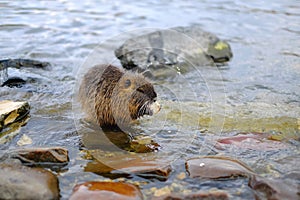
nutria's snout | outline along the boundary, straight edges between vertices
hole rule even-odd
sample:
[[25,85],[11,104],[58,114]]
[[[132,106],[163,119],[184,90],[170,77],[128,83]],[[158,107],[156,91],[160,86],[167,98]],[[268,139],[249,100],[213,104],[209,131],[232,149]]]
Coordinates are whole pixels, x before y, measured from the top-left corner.
[[150,106],[151,112],[152,110],[152,115],[158,113],[160,111],[161,107],[161,106],[156,100],[155,98],[155,100]]

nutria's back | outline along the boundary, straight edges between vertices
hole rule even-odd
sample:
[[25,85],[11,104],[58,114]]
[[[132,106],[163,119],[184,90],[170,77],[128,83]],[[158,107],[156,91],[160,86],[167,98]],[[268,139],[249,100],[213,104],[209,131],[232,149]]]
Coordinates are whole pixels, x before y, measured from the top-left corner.
[[89,70],[85,75],[82,81],[79,91],[79,96],[83,110],[87,113],[89,118],[97,122],[101,126],[115,126],[127,124],[136,119],[144,115],[152,115],[160,110],[160,106],[156,101],[157,94],[154,90],[153,85],[140,74],[130,72],[126,72],[112,65],[97,65]]

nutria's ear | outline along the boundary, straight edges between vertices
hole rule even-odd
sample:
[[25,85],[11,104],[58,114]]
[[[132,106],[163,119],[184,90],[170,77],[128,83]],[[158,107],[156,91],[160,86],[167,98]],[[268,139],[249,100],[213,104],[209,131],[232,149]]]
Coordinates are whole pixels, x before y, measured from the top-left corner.
[[129,88],[131,86],[131,82],[128,78],[127,81],[126,79],[124,84],[125,88]]

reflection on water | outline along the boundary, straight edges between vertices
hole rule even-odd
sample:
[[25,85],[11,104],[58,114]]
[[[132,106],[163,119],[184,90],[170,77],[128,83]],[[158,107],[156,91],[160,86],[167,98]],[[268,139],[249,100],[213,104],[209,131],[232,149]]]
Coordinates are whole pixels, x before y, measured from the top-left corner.
[[[185,110],[182,115],[180,108],[162,117],[162,121],[146,119],[137,127],[153,137],[162,147],[161,152],[174,153],[182,148],[187,149],[182,155],[183,159],[209,153],[213,154],[210,136],[207,138],[205,127],[201,127],[201,107],[196,102],[209,103],[213,101],[207,82],[215,87],[215,93],[225,97],[224,106],[233,107],[244,106],[244,113],[251,112],[252,108],[272,114],[272,106],[280,105],[276,112],[276,122],[281,117],[287,119],[287,123],[283,122],[284,130],[291,125],[295,134],[299,136],[300,72],[299,14],[300,7],[294,0],[265,2],[257,0],[249,2],[239,0],[225,1],[151,1],[137,2],[129,0],[125,1],[85,1],[79,2],[64,0],[62,1],[29,1],[25,4],[21,1],[1,1],[0,6],[2,17],[0,28],[0,39],[1,59],[12,58],[27,58],[50,62],[52,65],[50,70],[36,69],[9,69],[8,74],[36,80],[23,88],[0,88],[0,99],[25,100],[31,104],[31,118],[9,145],[2,145],[1,149],[15,148],[20,137],[25,133],[34,140],[31,146],[66,146],[70,152],[69,170],[60,177],[62,198],[67,198],[74,183],[86,180],[99,179],[99,176],[89,173],[83,173],[83,167],[87,161],[80,159],[82,155],[79,151],[79,137],[76,133],[74,119],[80,118],[76,105],[72,105],[73,95],[78,77],[82,75],[77,73],[95,47],[105,40],[128,31],[139,28],[163,28],[196,24],[224,39],[228,40],[231,45],[234,57],[228,65],[218,69],[212,68],[221,76],[208,78],[209,74],[199,66],[199,70],[161,80],[155,83],[160,97],[164,100],[177,100]],[[258,156],[256,151],[233,151],[221,152],[238,158],[260,172],[266,172],[266,166],[272,165],[269,173],[281,170],[281,165],[273,160],[283,160],[288,155],[299,154],[299,142],[294,140],[284,152],[280,151],[260,152]],[[146,191],[153,186],[162,187],[177,181],[176,173],[184,170],[180,160],[173,163],[175,172],[165,183],[151,182],[141,188]],[[114,44],[101,46],[103,62],[111,62],[112,46],[123,42],[116,40]],[[210,188],[212,183],[217,188],[218,183],[205,182],[199,186],[198,182],[189,184],[185,189]],[[224,188],[236,195],[241,179]],[[232,118],[238,126],[240,114],[232,112]],[[253,120],[248,127],[257,126],[257,120]],[[150,128],[155,126],[164,128],[157,131]],[[143,179],[135,176],[134,180],[138,181]],[[256,106],[264,103],[271,106]],[[249,197],[249,190],[244,194]],[[196,115],[191,111],[199,111]],[[274,132],[279,133],[281,129]]]

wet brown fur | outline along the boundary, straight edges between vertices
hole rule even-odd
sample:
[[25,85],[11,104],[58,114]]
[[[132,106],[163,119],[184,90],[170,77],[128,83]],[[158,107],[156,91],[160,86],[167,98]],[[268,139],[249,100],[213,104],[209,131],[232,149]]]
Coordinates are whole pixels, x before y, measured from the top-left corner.
[[110,126],[115,126],[127,124],[145,114],[152,115],[149,105],[155,101],[157,96],[152,85],[143,75],[126,71],[126,72],[117,67],[110,65],[97,65],[88,71],[83,78],[79,91],[79,98],[83,108],[90,118],[96,121],[101,127]]

